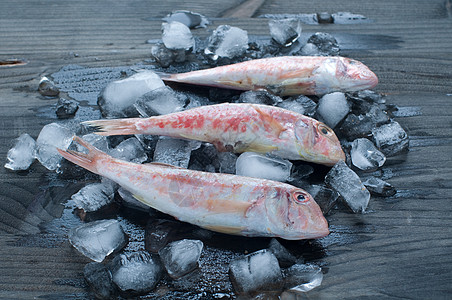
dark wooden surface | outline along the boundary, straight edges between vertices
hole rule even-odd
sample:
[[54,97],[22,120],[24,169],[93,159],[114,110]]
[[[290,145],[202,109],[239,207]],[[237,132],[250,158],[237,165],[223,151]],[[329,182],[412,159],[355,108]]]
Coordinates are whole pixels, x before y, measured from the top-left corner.
[[[300,13],[349,11],[365,15],[374,22],[365,24],[343,25],[303,25],[303,32],[325,31],[333,34],[345,45],[344,54],[365,62],[379,76],[380,83],[375,90],[388,94],[388,102],[403,107],[413,107],[421,114],[397,118],[411,138],[411,151],[406,155],[390,159],[383,169],[384,177],[398,189],[396,196],[389,198],[372,198],[367,213],[361,216],[338,211],[329,218],[332,234],[322,242],[325,254],[321,259],[326,271],[322,286],[310,292],[307,298],[318,299],[359,298],[446,299],[452,297],[452,90],[452,21],[445,0],[385,1],[262,1],[250,1],[249,11],[238,18],[221,18],[234,15],[234,7],[242,1],[108,1],[49,1],[5,0],[0,2],[0,61],[19,60],[27,64],[0,67],[0,155],[3,164],[12,139],[25,132],[36,138],[42,126],[54,120],[37,116],[37,109],[55,102],[39,95],[36,91],[41,76],[50,74],[69,64],[79,64],[85,66],[126,66],[141,62],[150,57],[150,46],[145,40],[160,38],[160,18],[175,9],[188,9],[207,15],[213,22],[209,30],[222,23],[241,27],[254,35],[268,35],[267,21],[256,16],[269,13]],[[74,192],[65,187],[53,190],[51,195],[40,186],[49,179],[50,173],[35,163],[29,173],[19,174],[0,168],[0,298],[19,299],[39,297],[55,299],[85,297],[82,270],[88,260],[73,250],[62,234],[42,233],[38,224],[53,219],[59,210],[57,202]],[[195,35],[208,36],[207,29],[195,30]]]

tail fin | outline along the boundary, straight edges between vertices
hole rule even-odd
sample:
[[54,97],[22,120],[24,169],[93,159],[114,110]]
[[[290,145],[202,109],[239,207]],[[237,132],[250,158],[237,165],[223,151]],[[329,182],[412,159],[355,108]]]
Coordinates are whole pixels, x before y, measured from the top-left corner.
[[100,120],[86,121],[82,123],[94,128],[99,131],[95,134],[106,136],[117,135],[125,135],[138,134],[143,133],[136,127],[136,123],[143,119],[137,118],[129,118],[127,119],[110,119]]
[[66,159],[71,162],[80,166],[94,173],[99,174],[97,169],[96,162],[100,158],[108,156],[108,155],[89,144],[86,141],[76,136],[72,139],[88,150],[87,154],[70,150],[64,151],[66,150],[57,149],[60,154]]

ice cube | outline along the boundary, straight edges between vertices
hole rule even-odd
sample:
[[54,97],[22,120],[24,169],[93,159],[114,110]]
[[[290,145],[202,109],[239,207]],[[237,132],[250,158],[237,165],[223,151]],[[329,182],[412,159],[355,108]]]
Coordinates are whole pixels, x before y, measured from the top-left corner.
[[117,117],[136,116],[136,111],[133,105],[137,98],[148,92],[165,85],[157,74],[151,71],[143,71],[124,79],[111,82],[103,89],[98,98],[98,104],[103,116],[112,118]]
[[327,174],[325,178],[325,182],[340,194],[343,198],[348,206],[356,213],[360,212],[364,213],[370,199],[370,194],[369,192],[362,183],[358,175],[347,166],[344,161],[339,161]]
[[264,155],[252,152],[243,152],[238,158],[236,162],[236,175],[267,179],[279,181],[286,181],[289,179],[292,166],[292,164],[290,161],[282,159],[275,157],[271,157]]
[[373,129],[377,127],[390,121],[389,116],[376,105],[374,105],[364,114],[359,115],[353,114],[349,114],[346,118],[342,123],[339,132],[349,140],[353,140],[358,138],[369,137]]
[[134,105],[137,110],[141,116],[146,117],[167,114],[183,110],[184,107],[189,101],[186,95],[176,92],[169,87],[165,86],[156,89],[145,94],[138,98]]
[[[203,143],[199,149],[192,151],[190,160],[190,164],[189,168],[194,169],[200,171],[207,171],[207,168],[211,169],[218,170],[220,166],[218,154],[219,154],[215,147],[209,143]],[[234,171],[235,169],[235,160],[234,162]]]
[[141,163],[145,162],[148,158],[144,148],[140,142],[134,136],[122,142],[109,152],[110,155],[116,158],[136,163]]
[[248,36],[247,32],[237,27],[233,27],[228,25],[220,25],[214,30],[212,34],[209,38],[207,47],[204,52],[207,55],[211,55],[214,60],[216,60],[220,57],[232,58],[237,57],[243,55],[248,48]]
[[110,299],[114,298],[116,291],[115,285],[113,284],[111,272],[106,268],[104,264],[97,262],[91,262],[86,265],[84,269],[84,277],[91,289],[95,295],[96,299]]
[[84,224],[76,228],[71,229],[68,235],[70,243],[79,251],[84,255],[93,260],[101,263],[107,256],[122,249],[127,244],[127,239],[122,228],[117,220],[110,219],[108,220],[100,220]]
[[156,162],[163,163],[184,168],[188,168],[191,152],[196,149],[200,147],[201,142],[195,141],[190,141],[165,137],[161,137],[157,143],[154,153],[153,161]]
[[395,121],[391,121],[391,123],[383,125],[372,130],[373,139],[378,149],[387,156],[394,156],[402,153],[408,151],[409,142],[409,138],[405,130],[401,127],[399,123]]
[[59,119],[65,119],[73,117],[76,113],[79,107],[77,102],[76,101],[62,98],[60,98],[57,103],[56,110],[56,114]]
[[185,24],[175,21],[170,22],[162,24],[162,40],[166,48],[174,50],[181,50],[181,49],[185,50],[194,49],[195,41],[191,32],[189,28]]
[[112,202],[114,197],[115,191],[115,185],[107,183],[94,183],[86,186],[81,189],[75,194],[71,198],[77,208],[82,209],[86,212],[92,212],[96,211]]
[[282,108],[296,112],[304,115],[312,117],[315,113],[317,105],[314,101],[307,97],[303,95],[300,95],[299,97],[286,99],[283,101],[277,104],[277,106]]
[[320,51],[319,47],[312,43],[307,43],[301,48],[300,52],[301,52],[300,54],[304,56],[319,56],[323,55],[323,52]]
[[317,13],[317,19],[319,24],[329,24],[333,23],[333,19],[331,14],[327,12],[319,12],[321,13]]
[[184,239],[182,240],[176,241],[169,244],[163,248],[159,250],[159,254],[162,261],[169,275],[173,278],[178,278],[192,271],[198,267],[199,261],[203,247],[203,243],[199,240],[194,240]]
[[300,19],[290,18],[289,19],[269,20],[269,24],[268,22],[271,37],[279,44],[287,47],[293,44],[299,37],[302,31]]
[[335,191],[322,185],[315,185],[309,184],[308,186],[304,187],[303,187],[314,199],[321,209],[323,214],[325,215],[329,213],[329,211],[333,208],[337,201],[339,197],[339,193]]
[[383,153],[380,152],[370,140],[364,138],[360,138],[353,141],[351,151],[351,158],[353,165],[362,170],[370,170],[375,169],[382,166],[385,162],[386,158]]
[[229,266],[229,276],[235,291],[239,294],[245,294],[260,290],[261,291],[278,290],[282,282],[282,273],[277,259],[271,251],[264,249],[232,260]]
[[292,266],[296,261],[296,257],[289,252],[286,248],[279,243],[277,239],[273,238],[272,239],[269,245],[268,250],[272,252],[278,260],[280,267],[284,268]]
[[59,94],[59,90],[56,86],[53,81],[46,77],[44,77],[39,81],[38,91],[41,95],[51,97],[57,97]]
[[299,292],[304,293],[309,291],[321,285],[323,278],[323,274],[321,268],[315,265],[311,264],[295,264],[285,271],[285,287],[289,289],[289,291],[298,293]]
[[114,258],[109,265],[112,275],[113,282],[118,286],[121,291],[126,292],[130,292],[138,294],[144,294],[154,289],[163,274],[163,269],[159,260],[156,256],[144,251],[137,251],[139,252],[120,254]]
[[148,222],[146,227],[145,242],[145,249],[150,252],[157,253],[169,243],[175,241],[179,240],[189,235],[192,228],[191,226],[185,223],[164,219],[153,219]]
[[372,195],[373,194],[379,196],[387,197],[395,195],[397,191],[396,190],[392,185],[385,181],[381,179],[375,177],[371,177],[366,179],[363,183]]
[[50,170],[55,170],[58,166],[62,158],[60,154],[58,153],[57,148],[64,150],[66,150],[72,142],[73,132],[67,128],[56,123],[51,123],[43,127],[36,141],[37,150],[36,153],[36,157],[43,166]]
[[151,55],[152,55],[159,65],[165,68],[169,67],[173,62],[174,60],[174,56],[173,52],[160,43],[161,44],[153,45],[151,48]]
[[338,12],[332,14],[332,18],[333,18],[335,24],[354,24],[368,22],[368,20],[365,16],[357,14],[354,14],[350,12]]
[[4,167],[11,170],[27,170],[30,166],[35,158],[36,144],[35,140],[28,134],[24,133],[18,137],[15,141],[14,147],[8,150],[7,157],[7,162]]
[[266,91],[247,91],[243,93],[242,93],[239,98],[237,102],[240,103],[252,103],[257,104],[272,105],[276,105],[276,104],[284,101],[281,98]]
[[332,56],[336,56],[340,54],[340,49],[337,41],[331,34],[323,32],[318,32],[312,35],[311,35],[307,41],[307,43],[311,43],[315,45],[318,48],[322,55]]
[[338,92],[328,94],[324,95],[319,101],[318,107],[317,109],[317,113],[322,121],[327,125],[333,129],[340,121],[344,119],[349,112],[350,108],[349,104],[346,99],[344,93]]
[[220,173],[224,173],[235,174],[236,172],[236,162],[238,158],[237,157],[234,153],[228,152],[220,152],[218,153],[219,167],[219,171]]
[[205,28],[209,23],[209,22],[206,17],[198,13],[190,12],[192,11],[180,10],[176,10],[178,11],[174,11],[166,16],[166,17],[162,19],[167,22],[177,21],[178,22],[182,23],[190,28]]
[[[91,133],[92,134],[87,134],[82,136],[82,139],[93,146],[100,150],[104,152],[108,152],[110,150],[108,144],[107,137],[105,136],[101,136],[97,134]],[[80,145],[80,144],[76,143],[77,151],[85,153],[87,153],[87,149]]]

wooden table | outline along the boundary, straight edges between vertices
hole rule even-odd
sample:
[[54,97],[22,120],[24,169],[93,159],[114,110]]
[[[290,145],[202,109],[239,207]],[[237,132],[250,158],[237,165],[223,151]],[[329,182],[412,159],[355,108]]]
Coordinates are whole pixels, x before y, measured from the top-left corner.
[[[77,64],[88,67],[101,66],[126,66],[141,62],[150,57],[150,46],[145,40],[160,38],[161,17],[176,9],[187,9],[204,14],[212,20],[209,31],[222,23],[239,26],[252,35],[268,35],[267,20],[256,16],[269,13],[301,13],[349,11],[368,17],[373,22],[353,25],[303,25],[303,32],[325,31],[335,35],[346,46],[342,53],[364,62],[379,76],[380,82],[375,91],[388,94],[388,102],[401,107],[415,107],[421,114],[397,118],[410,135],[411,143],[409,154],[389,159],[382,171],[399,192],[392,198],[372,198],[367,213],[358,215],[339,210],[329,217],[332,235],[321,243],[325,254],[319,260],[326,272],[322,286],[308,293],[310,299],[371,298],[445,299],[452,297],[452,87],[452,35],[451,2],[442,0],[368,1],[247,1],[243,9],[233,10],[242,1],[183,1],[97,1],[47,1],[5,0],[0,3],[0,63],[0,110],[0,156],[4,161],[12,140],[25,132],[36,138],[43,125],[55,121],[37,114],[40,108],[53,104],[55,100],[45,99],[36,92],[40,77],[54,73],[67,64]],[[39,224],[55,218],[55,208],[77,189],[62,187],[46,191],[41,184],[52,179],[48,171],[35,163],[30,172],[23,174],[0,169],[0,299],[21,299],[39,297],[55,299],[87,297],[82,272],[88,260],[73,249],[62,234],[41,232]],[[194,30],[196,35],[207,36],[207,29]]]

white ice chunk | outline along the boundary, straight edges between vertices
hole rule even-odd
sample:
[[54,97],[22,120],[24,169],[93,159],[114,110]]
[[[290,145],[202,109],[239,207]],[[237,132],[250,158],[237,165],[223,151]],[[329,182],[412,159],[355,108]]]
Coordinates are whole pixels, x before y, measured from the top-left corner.
[[209,55],[213,55],[213,59],[217,59],[219,57],[223,57],[232,58],[243,55],[248,48],[248,36],[247,32],[237,27],[233,27],[228,25],[220,25],[215,29],[211,35],[208,40],[208,45],[205,50],[205,54]]
[[325,178],[325,182],[335,190],[342,196],[346,203],[355,213],[360,212],[364,213],[370,199],[370,194],[361,181],[358,175],[353,171],[342,161],[340,161],[328,172]]
[[[104,152],[108,152],[109,148],[107,138],[106,136],[101,136],[97,134],[91,133],[92,134],[87,134],[82,136],[82,139],[91,145]],[[87,149],[79,144],[77,143],[76,142],[77,151],[85,153],[87,153]]]
[[286,271],[286,285],[289,289],[289,291],[296,292],[300,292],[304,293],[309,291],[316,287],[321,285],[323,278],[323,274],[320,267],[310,264],[295,264]]
[[301,34],[302,29],[300,20],[293,18],[287,18],[289,19],[272,20],[274,19],[269,20],[269,23],[268,23],[271,36],[278,44],[285,46],[289,46],[293,44],[297,40]]
[[126,245],[127,241],[125,234],[119,223],[119,221],[110,219],[111,220],[102,220],[91,222],[70,230],[68,235],[70,243],[79,251],[84,255],[97,262],[101,262],[110,254],[121,249]]
[[206,28],[209,23],[208,19],[204,16],[198,13],[193,12],[184,10],[176,10],[178,11],[174,11],[166,16],[166,17],[162,19],[167,22],[176,21],[180,22],[184,24],[190,28]]
[[141,163],[145,162],[148,158],[144,148],[137,138],[133,137],[122,142],[109,152],[110,155],[116,158],[136,163]]
[[178,278],[192,271],[198,267],[199,260],[203,247],[203,243],[198,240],[194,240],[184,239],[182,240],[176,241],[169,244],[163,248],[159,250],[159,254],[164,265],[169,275],[173,278]]
[[261,250],[245,256],[232,260],[229,266],[229,275],[234,288],[237,293],[248,293],[259,290],[270,290],[281,284],[282,278],[281,270],[277,259],[273,253],[268,250]]
[[147,93],[138,98],[134,105],[140,115],[144,117],[148,117],[156,115],[162,115],[180,111],[182,111],[188,100],[187,96],[181,93],[178,93],[166,86],[165,86]]
[[184,168],[188,168],[189,163],[192,150],[198,149],[201,145],[201,142],[195,141],[190,141],[165,137],[161,137],[158,141],[155,148],[153,161],[156,162],[163,163]]
[[100,97],[103,99],[101,107],[104,116],[126,116],[125,111],[130,110],[137,98],[148,92],[165,85],[157,74],[151,71],[143,71],[125,79],[114,81],[109,83],[102,92]]
[[118,286],[121,291],[135,292],[142,294],[150,291],[155,288],[161,277],[163,272],[163,270],[158,258],[144,251],[140,251],[128,254],[122,254],[116,257],[111,263],[111,268],[113,282]]
[[330,127],[333,128],[343,119],[344,119],[349,112],[350,108],[349,104],[346,99],[345,94],[340,92],[335,92],[328,94],[324,95],[319,101],[317,112],[322,120]]
[[77,208],[82,209],[86,212],[91,212],[99,210],[100,208],[109,204],[113,201],[114,196],[115,192],[115,185],[107,183],[93,183],[95,184],[90,184],[84,187],[71,197],[75,204]]
[[175,21],[170,22],[162,24],[162,40],[166,48],[176,50],[182,49],[187,50],[194,47],[195,42],[192,34],[189,28],[185,24]]
[[64,150],[66,150],[72,142],[73,132],[67,128],[56,123],[51,123],[43,127],[36,141],[37,149],[36,153],[36,157],[43,166],[50,170],[55,170],[58,166],[62,158],[60,154],[58,153],[57,148]]
[[13,170],[25,170],[29,168],[33,161],[35,157],[36,143],[34,139],[28,134],[24,133],[16,139],[15,145],[8,151],[7,156],[7,162],[4,166],[5,168]]
[[290,161],[274,157],[271,157],[252,152],[245,152],[240,155],[236,162],[236,175],[248,176],[249,177],[261,178],[279,181],[286,181],[290,176],[292,165]]
[[404,152],[408,150],[409,142],[409,138],[405,130],[401,127],[399,123],[395,121],[391,121],[391,123],[383,125],[372,130],[373,139],[377,148],[387,156],[393,156]]
[[352,163],[357,167],[362,170],[370,170],[375,169],[382,166],[385,162],[386,158],[383,153],[379,151],[371,141],[365,138],[361,138],[353,141],[352,145],[351,154]]

